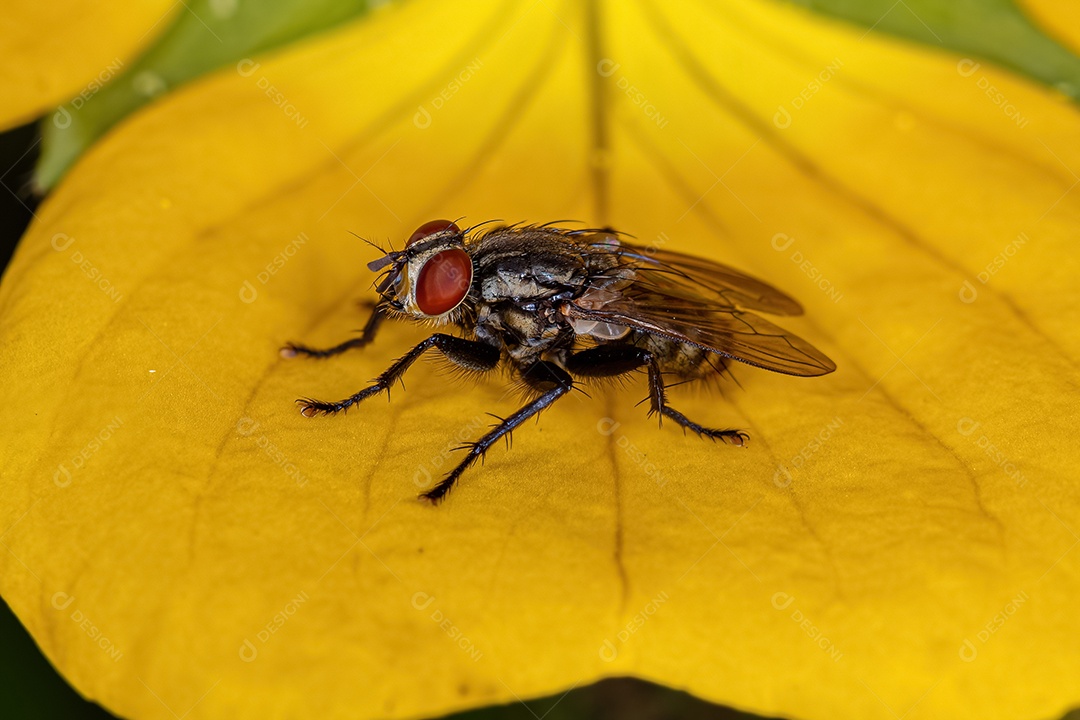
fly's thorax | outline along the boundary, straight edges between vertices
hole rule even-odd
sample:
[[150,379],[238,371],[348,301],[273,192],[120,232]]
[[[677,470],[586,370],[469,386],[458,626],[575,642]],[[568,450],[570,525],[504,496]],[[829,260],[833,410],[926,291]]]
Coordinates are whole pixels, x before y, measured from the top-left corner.
[[516,255],[502,258],[483,267],[480,286],[481,298],[487,302],[511,301],[521,303],[539,302],[578,288],[584,281],[583,264],[572,256],[538,256]]
[[574,338],[562,317],[548,304],[524,307],[513,302],[479,303],[475,323],[475,331],[478,339],[501,346],[516,365],[527,365],[564,346],[572,346]]
[[484,235],[476,245],[474,257],[481,298],[484,302],[510,301],[526,304],[543,301],[562,294],[578,292],[583,286],[588,276],[587,265],[580,248],[557,230],[541,228],[502,228]]

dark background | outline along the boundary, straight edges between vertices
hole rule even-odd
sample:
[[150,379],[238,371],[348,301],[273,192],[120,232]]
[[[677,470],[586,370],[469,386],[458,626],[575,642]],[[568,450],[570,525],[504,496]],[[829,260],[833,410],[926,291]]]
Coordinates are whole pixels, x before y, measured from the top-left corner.
[[36,210],[38,201],[29,190],[29,180],[38,155],[38,137],[35,124],[29,124],[0,134],[0,183],[4,186],[0,191],[0,268],[6,268],[17,241],[32,218],[32,212]]

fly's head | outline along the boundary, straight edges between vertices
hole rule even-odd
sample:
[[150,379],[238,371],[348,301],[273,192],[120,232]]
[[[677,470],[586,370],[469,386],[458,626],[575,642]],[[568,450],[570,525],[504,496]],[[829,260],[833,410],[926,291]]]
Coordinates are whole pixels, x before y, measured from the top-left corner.
[[421,225],[410,237],[401,251],[392,251],[382,258],[367,264],[370,271],[385,271],[376,288],[385,303],[393,310],[419,320],[427,320],[439,324],[448,322],[467,297],[472,283],[473,269],[472,259],[466,250],[464,234],[454,222],[446,220],[434,220]]

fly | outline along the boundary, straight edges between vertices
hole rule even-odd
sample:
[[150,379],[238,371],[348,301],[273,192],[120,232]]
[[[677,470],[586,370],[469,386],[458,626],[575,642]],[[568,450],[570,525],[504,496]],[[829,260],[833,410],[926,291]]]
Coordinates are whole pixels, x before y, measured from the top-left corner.
[[579,380],[615,377],[646,369],[651,415],[667,418],[701,436],[743,446],[749,437],[741,430],[708,428],[686,417],[667,402],[665,374],[686,382],[717,375],[731,360],[795,376],[819,376],[835,371],[835,364],[815,347],[756,314],[802,315],[802,307],[786,294],[729,266],[690,255],[633,244],[611,229],[566,229],[547,224],[460,228],[450,220],[435,220],[418,227],[400,251],[390,251],[367,267],[382,274],[375,284],[379,299],[360,336],[324,350],[291,343],[282,348],[282,356],[330,357],[371,343],[385,318],[404,318],[459,330],[459,334],[434,333],[399,358],[367,387],[340,401],[328,402],[304,398],[297,401],[305,417],[340,413],[368,398],[388,390],[417,359],[433,348],[458,368],[480,375],[507,364],[529,393],[528,402],[476,441],[465,445],[466,457],[421,497],[437,504],[464,473],[497,441],[571,391]]

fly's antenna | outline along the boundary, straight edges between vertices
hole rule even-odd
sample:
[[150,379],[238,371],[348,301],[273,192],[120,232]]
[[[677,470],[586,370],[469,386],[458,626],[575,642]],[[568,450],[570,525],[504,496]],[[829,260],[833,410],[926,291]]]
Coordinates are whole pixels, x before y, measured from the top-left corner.
[[[383,255],[389,255],[390,253],[382,247],[376,243],[355,233],[356,232],[349,231],[351,235],[379,251]],[[390,250],[393,250],[392,245]]]

